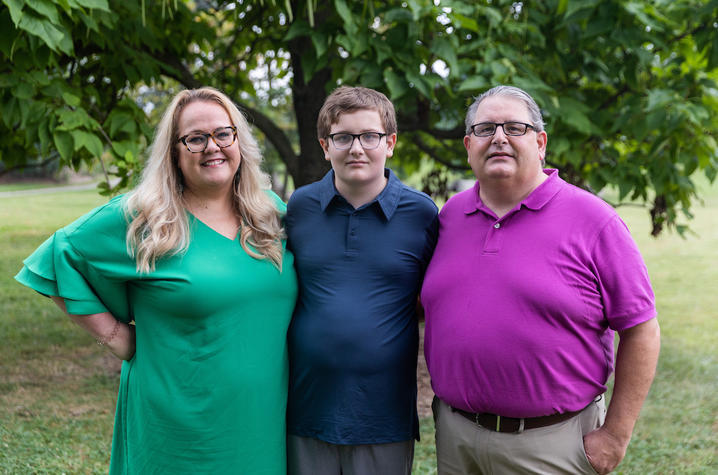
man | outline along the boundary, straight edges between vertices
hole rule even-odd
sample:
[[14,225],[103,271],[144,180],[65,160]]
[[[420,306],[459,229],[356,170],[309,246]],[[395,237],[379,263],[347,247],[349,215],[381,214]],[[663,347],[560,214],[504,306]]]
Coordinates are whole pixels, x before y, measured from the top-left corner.
[[[467,112],[464,144],[477,181],[474,187],[451,198],[440,212],[439,240],[424,281],[421,298],[426,314],[425,353],[434,391],[438,468],[440,474],[566,473],[610,473],[623,458],[642,405],[654,377],[660,342],[654,299],[643,260],[628,231],[614,210],[596,197],[563,181],[556,170],[542,169],[548,139],[538,105],[525,91],[514,87],[498,86],[479,96]],[[614,329],[620,336],[616,360],[614,392],[606,413],[603,396],[613,365]]]
[[437,208],[429,197],[402,184],[385,165],[396,145],[397,131],[394,107],[383,93],[360,87],[340,87],[328,97],[318,117],[318,139],[332,168],[322,180],[297,190],[289,200],[286,224],[289,245],[294,254],[299,284],[299,297],[289,332],[290,374],[288,413],[288,468],[291,475],[410,474],[413,458],[414,439],[418,437],[418,420],[416,408],[416,369],[418,338],[416,303],[423,275],[436,242]]

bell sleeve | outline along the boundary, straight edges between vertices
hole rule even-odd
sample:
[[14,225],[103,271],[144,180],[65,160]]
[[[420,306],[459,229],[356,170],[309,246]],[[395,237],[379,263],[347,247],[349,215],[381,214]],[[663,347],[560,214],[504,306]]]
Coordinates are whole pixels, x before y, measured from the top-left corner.
[[[124,244],[124,221],[111,216],[121,211],[114,200],[108,204],[97,209],[68,226],[56,232],[23,262],[24,266],[15,277],[17,281],[44,295],[61,297],[65,302],[67,312],[74,315],[89,315],[108,311],[120,320],[127,322],[132,319],[127,293],[128,280],[134,274],[133,263],[127,254]],[[109,230],[107,224],[112,224]]]

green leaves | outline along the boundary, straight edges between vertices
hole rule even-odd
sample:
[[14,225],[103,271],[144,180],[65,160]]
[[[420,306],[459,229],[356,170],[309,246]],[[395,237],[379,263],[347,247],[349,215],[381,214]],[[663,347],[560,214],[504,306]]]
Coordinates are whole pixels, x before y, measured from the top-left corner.
[[107,0],[68,0],[68,4],[74,4],[78,6],[87,8],[101,10],[110,13],[111,11]]
[[408,90],[408,85],[404,79],[391,69],[384,70],[383,76],[392,97],[398,99],[402,97]]
[[459,73],[459,67],[458,58],[456,52],[457,48],[448,37],[439,37],[431,43],[430,51],[437,56],[438,59],[442,59],[446,62],[452,76],[457,77]]
[[[114,1],[112,10],[107,0],[2,0],[0,11],[0,29],[5,32],[0,39],[0,92],[0,135],[13,138],[0,143],[0,156],[6,169],[57,155],[61,163],[76,168],[82,163],[96,162],[104,156],[117,162],[111,169],[128,176],[139,171],[140,148],[147,144],[153,129],[146,125],[147,118],[134,102],[123,98],[135,84],[128,82],[129,75],[134,83],[160,78],[161,62],[146,53],[160,44],[155,36],[169,34],[173,28],[192,24],[192,19],[165,24],[161,14],[151,15],[162,25],[154,24],[145,28],[139,27],[138,5],[133,2]],[[192,38],[191,34],[184,32],[165,42],[166,51],[177,51],[177,37]],[[107,133],[100,125],[109,117]],[[127,184],[127,176],[121,183]]]
[[55,130],[53,133],[53,138],[55,146],[58,151],[63,159],[69,162],[71,159],[73,150],[75,149],[74,142],[72,134],[66,131],[62,130]]
[[20,20],[17,24],[18,28],[26,31],[31,34],[40,38],[52,51],[61,52],[70,55],[73,49],[72,44],[67,35],[67,32],[59,28],[47,20],[37,16],[33,13],[29,12],[23,14]]
[[44,17],[48,19],[51,23],[56,25],[60,23],[58,11],[54,4],[48,0],[26,0],[25,3],[28,7],[38,13],[40,17]]
[[24,3],[22,0],[3,0],[3,2],[8,8],[13,23],[17,26],[22,16],[22,10]]
[[[497,84],[515,84],[531,93],[542,108],[549,137],[548,160],[568,180],[595,190],[616,185],[623,200],[635,200],[653,208],[654,225],[679,228],[696,196],[691,177],[700,172],[712,179],[717,176],[716,135],[718,128],[718,55],[717,0],[646,1],[594,0],[537,2],[445,0],[364,0],[240,2],[127,2],[120,0],[0,0],[0,65],[0,135],[13,138],[0,145],[0,158],[19,161],[57,150],[63,162],[74,166],[104,156],[125,184],[136,174],[160,107],[148,119],[138,103],[163,105],[169,91],[206,84],[225,90],[255,114],[255,123],[276,148],[267,148],[267,156],[281,156],[298,182],[318,178],[303,170],[325,171],[314,133],[317,112],[326,93],[341,83],[381,89],[395,103],[402,137],[394,163],[407,170],[419,170],[417,162],[432,159],[458,169],[466,165],[461,143],[463,115],[472,97]],[[151,99],[134,103],[139,86],[154,91]]]
[[583,134],[590,135],[594,133],[601,133],[592,123],[588,116],[591,111],[589,105],[579,101],[571,97],[560,97],[559,104],[561,115],[561,120],[564,126],[574,129]]
[[96,135],[83,130],[74,130],[71,132],[74,143],[74,151],[77,151],[84,147],[92,155],[98,158],[102,156],[103,152],[103,146],[101,141]]

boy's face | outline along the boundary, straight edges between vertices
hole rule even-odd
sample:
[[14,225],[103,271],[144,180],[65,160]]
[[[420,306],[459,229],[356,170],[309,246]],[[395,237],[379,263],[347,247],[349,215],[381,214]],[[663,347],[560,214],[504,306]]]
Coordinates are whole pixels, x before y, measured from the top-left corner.
[[[330,138],[318,139],[324,151],[326,160],[330,161],[335,174],[335,185],[340,193],[346,190],[358,191],[363,190],[380,192],[385,184],[384,169],[387,158],[392,156],[396,140],[396,133],[381,138],[376,148],[366,149],[362,146],[359,137],[354,138],[353,142],[349,148],[340,150]],[[376,110],[367,109],[341,114],[336,122],[330,127],[330,135],[341,133],[353,134],[357,135],[370,132],[386,133],[379,114]],[[371,140],[364,140],[365,144]]]

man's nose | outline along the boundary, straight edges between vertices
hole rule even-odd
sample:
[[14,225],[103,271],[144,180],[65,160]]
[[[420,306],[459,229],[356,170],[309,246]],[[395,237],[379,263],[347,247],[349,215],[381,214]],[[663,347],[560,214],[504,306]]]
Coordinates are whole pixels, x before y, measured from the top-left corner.
[[494,143],[506,143],[508,140],[503,128],[504,127],[500,125],[498,126],[497,126],[493,137],[491,142]]
[[360,141],[360,139],[357,135],[357,137],[353,137],[353,141],[349,151],[352,153],[363,153],[363,148]]

